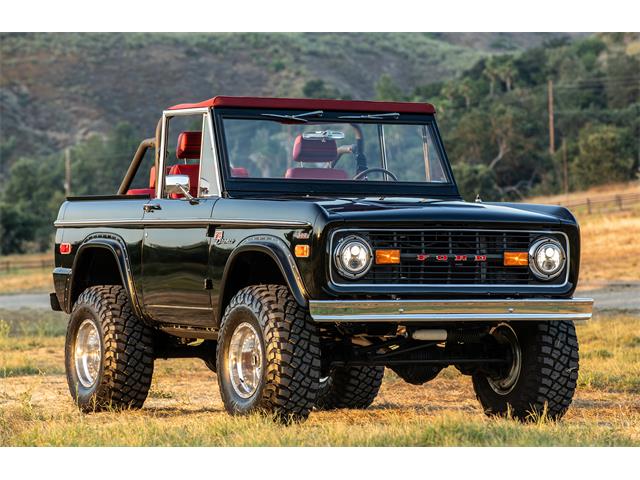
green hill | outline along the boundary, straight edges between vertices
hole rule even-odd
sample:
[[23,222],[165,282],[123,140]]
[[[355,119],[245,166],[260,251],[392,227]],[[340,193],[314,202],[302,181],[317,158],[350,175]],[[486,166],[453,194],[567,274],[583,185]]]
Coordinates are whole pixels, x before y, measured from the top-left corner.
[[[400,88],[409,92],[417,86],[453,78],[490,53],[515,51],[537,45],[547,39],[562,34],[377,33],[334,34],[330,33],[152,34],[123,33],[119,34],[3,34],[0,38],[0,172],[7,172],[10,165],[20,156],[54,152],[85,139],[92,133],[107,133],[116,122],[126,121],[143,135],[151,135],[161,109],[172,104],[204,99],[217,94],[283,96],[333,96],[367,99],[375,98],[375,84],[384,73]],[[322,78],[322,86],[308,82]]]

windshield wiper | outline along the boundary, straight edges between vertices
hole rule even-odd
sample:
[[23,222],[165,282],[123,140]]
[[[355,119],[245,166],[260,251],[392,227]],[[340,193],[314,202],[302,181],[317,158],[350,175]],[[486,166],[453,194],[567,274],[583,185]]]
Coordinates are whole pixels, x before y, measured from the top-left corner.
[[380,119],[389,118],[398,119],[401,115],[398,113],[382,113],[378,114],[356,115],[341,116],[337,118],[344,119]]
[[318,110],[316,111],[306,112],[295,115],[277,114],[262,113],[261,116],[264,116],[284,119],[292,121],[297,121],[305,123],[309,121],[303,117],[314,116],[323,116],[323,110]]

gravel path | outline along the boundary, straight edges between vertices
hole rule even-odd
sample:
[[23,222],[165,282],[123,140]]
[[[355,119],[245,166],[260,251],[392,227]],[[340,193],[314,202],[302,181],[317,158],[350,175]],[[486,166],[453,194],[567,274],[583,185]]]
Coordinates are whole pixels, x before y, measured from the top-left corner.
[[[593,283],[581,285],[575,295],[577,297],[581,297],[594,298],[597,309],[604,310],[620,309],[627,310],[636,310],[640,311],[640,281],[636,282],[611,282]],[[0,309],[11,310],[17,310],[25,308],[42,309],[50,309],[48,293],[26,293],[24,294],[18,294],[0,295]]]
[[50,309],[49,294],[47,293],[26,293],[24,294],[16,294],[0,295],[0,309],[15,310],[19,310],[24,308],[41,309]]

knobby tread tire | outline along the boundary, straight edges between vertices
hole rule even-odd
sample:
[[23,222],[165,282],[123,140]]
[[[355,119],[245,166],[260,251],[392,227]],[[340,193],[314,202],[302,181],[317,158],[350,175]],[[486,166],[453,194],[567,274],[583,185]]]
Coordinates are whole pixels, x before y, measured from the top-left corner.
[[[133,312],[128,296],[124,288],[118,285],[92,286],[81,293],[74,306],[66,338],[67,376],[72,396],[83,411],[98,411],[108,409],[137,409],[142,407],[147,397],[151,384],[154,364],[153,345],[153,330],[142,322]],[[77,382],[74,378],[71,349],[73,349],[75,336],[74,323],[74,316],[82,315],[94,314],[101,327],[101,333],[103,348],[103,362],[97,382],[90,395],[79,398]]]
[[[319,387],[320,367],[320,351],[318,330],[311,318],[307,309],[300,307],[286,287],[281,285],[258,285],[243,288],[232,298],[223,317],[219,337],[222,341],[223,348],[218,347],[218,380],[224,404],[227,411],[233,414],[243,414],[255,411],[263,411],[276,414],[278,418],[285,420],[303,420],[308,416],[314,405]],[[229,321],[235,310],[247,308],[256,318],[261,330],[265,354],[265,366],[263,376],[263,387],[256,394],[256,399],[241,405],[225,384],[226,372],[223,368],[227,353],[226,345],[228,337],[232,334],[234,323]]]
[[575,327],[572,321],[558,321],[522,325],[516,330],[523,354],[522,367],[518,383],[512,392],[505,396],[501,396],[495,393],[484,376],[473,375],[473,384],[477,397],[487,414],[505,416],[510,411],[514,417],[523,420],[534,419],[544,413],[550,418],[556,420],[561,418],[570,406],[577,385],[579,362],[579,350]]
[[347,409],[365,409],[373,403],[379,391],[384,375],[384,366],[346,366],[337,368],[330,373],[326,386],[321,392],[316,402],[316,408],[320,410]]

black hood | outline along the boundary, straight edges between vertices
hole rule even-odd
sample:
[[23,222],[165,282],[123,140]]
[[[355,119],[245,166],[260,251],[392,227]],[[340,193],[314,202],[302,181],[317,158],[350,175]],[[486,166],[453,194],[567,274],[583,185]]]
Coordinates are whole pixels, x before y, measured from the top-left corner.
[[397,223],[402,224],[428,222],[432,224],[468,224],[537,225],[575,224],[574,216],[565,208],[557,206],[509,203],[470,203],[462,201],[449,201],[409,198],[394,198],[384,199],[362,198],[360,199],[337,199],[317,201],[317,205],[326,213],[328,221],[336,221],[372,223]]

